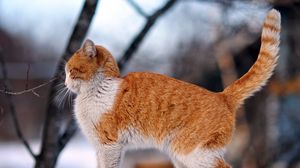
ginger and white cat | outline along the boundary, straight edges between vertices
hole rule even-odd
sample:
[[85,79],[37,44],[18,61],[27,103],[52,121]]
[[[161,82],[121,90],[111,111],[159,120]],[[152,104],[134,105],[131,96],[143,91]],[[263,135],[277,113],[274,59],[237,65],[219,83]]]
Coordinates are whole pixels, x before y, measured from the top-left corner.
[[195,85],[162,75],[148,72],[133,72],[121,78],[118,67],[112,55],[103,47],[94,45],[92,41],[86,40],[82,48],[75,52],[65,66],[66,78],[65,83],[68,89],[78,94],[75,103],[75,116],[83,132],[95,147],[97,151],[98,166],[102,168],[116,168],[120,166],[122,153],[128,148],[141,148],[152,147],[167,153],[177,168],[223,168],[230,167],[223,159],[225,147],[230,141],[234,131],[236,110],[243,104],[244,100],[254,94],[265,84],[272,74],[278,60],[280,24],[280,13],[273,9],[268,14],[263,26],[261,41],[261,47],[257,61],[246,74],[229,86],[223,92],[215,93]]

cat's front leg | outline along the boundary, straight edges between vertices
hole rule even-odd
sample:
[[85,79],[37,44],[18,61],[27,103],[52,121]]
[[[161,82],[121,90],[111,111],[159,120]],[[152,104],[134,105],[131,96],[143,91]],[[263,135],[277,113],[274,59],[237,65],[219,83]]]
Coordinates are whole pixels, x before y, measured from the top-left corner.
[[174,158],[172,160],[173,162],[173,166],[174,164],[175,168],[187,168],[183,163],[178,160]]
[[111,144],[109,145],[105,144],[100,146],[97,152],[97,162],[98,168],[120,168],[122,151],[123,147],[122,145],[118,144]]

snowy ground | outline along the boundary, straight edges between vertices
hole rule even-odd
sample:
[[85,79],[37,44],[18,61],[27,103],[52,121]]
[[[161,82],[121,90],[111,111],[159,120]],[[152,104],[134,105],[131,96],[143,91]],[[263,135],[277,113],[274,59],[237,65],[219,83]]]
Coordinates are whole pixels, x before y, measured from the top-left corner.
[[[68,168],[70,167],[75,168],[92,167],[96,167],[96,158],[93,149],[86,141],[81,135],[77,135],[66,147],[63,151],[58,161],[57,168]],[[34,162],[22,144],[16,142],[10,143],[4,142],[6,143],[0,143],[0,168],[29,168],[33,167]],[[38,142],[33,142],[32,144],[34,151],[39,151]]]
[[[58,160],[57,168],[89,168],[96,167],[96,160],[95,153],[92,147],[85,139],[81,134],[77,134],[66,147],[61,154]],[[0,142],[0,168],[32,168],[34,163],[33,159],[30,156],[28,152],[27,152],[22,144],[15,142],[11,143],[7,142]],[[145,151],[131,151],[126,154],[124,161],[123,168],[133,168],[137,162],[165,162],[167,159],[167,157],[155,151],[151,150]],[[30,143],[36,153],[39,149],[37,142]]]

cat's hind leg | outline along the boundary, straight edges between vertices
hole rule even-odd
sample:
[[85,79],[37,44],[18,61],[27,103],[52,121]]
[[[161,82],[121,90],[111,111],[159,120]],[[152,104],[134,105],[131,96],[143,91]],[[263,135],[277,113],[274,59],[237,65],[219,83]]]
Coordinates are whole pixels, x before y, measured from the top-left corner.
[[219,159],[216,164],[215,168],[231,168],[231,166],[226,163],[223,159]]
[[119,144],[112,144],[108,145],[106,144],[100,146],[97,152],[97,160],[98,168],[120,168],[121,162],[121,158],[122,154],[123,146]]
[[184,165],[189,168],[228,168],[226,167],[221,167],[219,166],[226,165],[222,162],[218,163],[219,160],[223,158],[224,149],[204,149],[198,148],[188,154],[181,154],[177,155],[177,159]]

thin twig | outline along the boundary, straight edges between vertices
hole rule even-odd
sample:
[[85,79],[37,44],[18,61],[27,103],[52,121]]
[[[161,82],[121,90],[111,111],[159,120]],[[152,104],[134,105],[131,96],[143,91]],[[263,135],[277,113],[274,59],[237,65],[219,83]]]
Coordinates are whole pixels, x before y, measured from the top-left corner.
[[164,5],[147,18],[147,20],[143,28],[142,29],[133,40],[128,47],[121,58],[118,62],[119,69],[122,71],[125,66],[128,62],[128,61],[138,49],[143,40],[149,31],[159,18],[174,5],[177,1],[178,0],[168,0]]
[[51,79],[50,80],[35,87],[28,89],[27,89],[20,91],[11,91],[4,89],[0,90],[0,93],[3,93],[9,95],[20,95],[31,92],[32,93],[37,96],[40,97],[40,95],[39,94],[35,92],[35,90],[43,87],[51,83],[57,79],[59,78],[57,77],[55,77]]
[[[16,111],[15,107],[10,94],[6,94],[7,99],[9,104],[9,106],[11,113],[10,113],[11,115],[15,130],[17,134],[17,137],[21,140],[25,147],[33,158],[36,159],[37,157],[34,153],[29,144],[25,138],[21,130],[19,122],[17,118]],[[4,58],[0,54],[0,59],[3,78],[4,82],[4,86],[5,90],[3,91],[7,91],[9,89],[8,87],[8,83],[7,72],[5,66]]]
[[30,63],[28,63],[26,75],[26,82],[25,89],[26,91],[29,87],[29,75],[31,66]]
[[127,0],[130,5],[134,8],[136,12],[140,14],[142,16],[146,18],[148,18],[149,17],[147,13],[133,0]]

